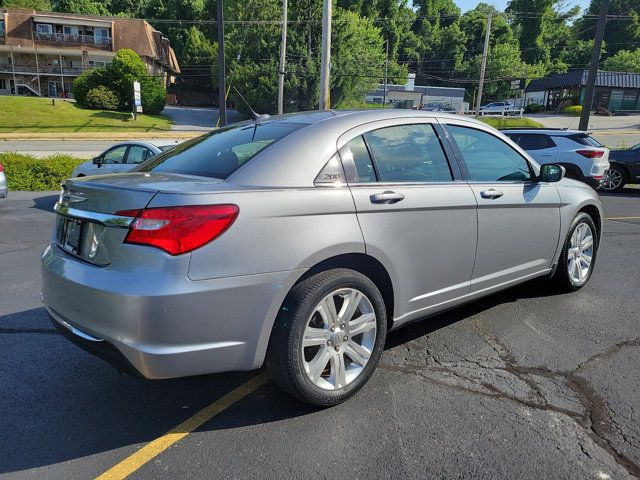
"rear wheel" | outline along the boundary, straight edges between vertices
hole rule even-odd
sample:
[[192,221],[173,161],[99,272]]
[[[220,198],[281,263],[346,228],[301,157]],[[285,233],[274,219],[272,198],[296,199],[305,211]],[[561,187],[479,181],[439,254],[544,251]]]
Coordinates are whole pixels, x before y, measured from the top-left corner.
[[314,275],[295,286],[287,297],[274,326],[267,354],[267,365],[275,380],[284,390],[305,402],[317,406],[331,406],[343,402],[363,386],[370,377],[379,361],[385,343],[387,326],[384,302],[380,293],[372,281],[360,273],[345,269],[334,269]]
[[571,292],[582,288],[589,280],[594,268],[598,245],[597,231],[594,222],[588,214],[581,212],[574,219],[566,239],[553,280],[561,291]]
[[616,165],[611,165],[609,169],[604,172],[602,186],[601,184],[601,189],[605,191],[612,192],[617,192],[623,189],[626,183],[626,172],[620,167]]

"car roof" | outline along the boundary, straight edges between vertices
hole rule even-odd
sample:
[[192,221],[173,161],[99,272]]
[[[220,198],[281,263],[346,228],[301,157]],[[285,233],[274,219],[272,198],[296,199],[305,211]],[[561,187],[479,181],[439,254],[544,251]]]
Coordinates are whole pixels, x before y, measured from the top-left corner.
[[514,133],[539,134],[544,134],[556,136],[568,136],[576,134],[585,134],[588,133],[580,130],[557,129],[551,128],[508,128],[506,129],[501,129],[502,132],[507,135]]
[[160,148],[156,145],[149,142],[141,141],[122,141],[124,142],[119,142],[112,145],[105,150],[107,150],[111,149],[115,147],[123,146],[136,145],[143,146],[152,149],[158,149]]

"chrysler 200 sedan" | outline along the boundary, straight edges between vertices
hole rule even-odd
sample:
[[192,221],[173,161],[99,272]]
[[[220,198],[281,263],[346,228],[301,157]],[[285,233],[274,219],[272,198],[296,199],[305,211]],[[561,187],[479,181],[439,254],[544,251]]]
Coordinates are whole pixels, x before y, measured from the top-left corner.
[[576,291],[587,283],[593,271],[602,230],[602,209],[596,193],[583,183],[565,178],[561,165],[538,166],[521,148],[497,131],[477,121],[446,114],[389,110],[362,112],[321,111],[268,118],[224,128],[185,143],[140,165],[135,173],[68,179],[62,184],[52,241],[42,254],[43,299],[54,325],[72,341],[127,371],[155,379],[260,368],[265,363],[281,388],[310,404],[328,406],[344,401],[367,382],[379,361],[389,330],[537,277],[545,277],[561,291]]

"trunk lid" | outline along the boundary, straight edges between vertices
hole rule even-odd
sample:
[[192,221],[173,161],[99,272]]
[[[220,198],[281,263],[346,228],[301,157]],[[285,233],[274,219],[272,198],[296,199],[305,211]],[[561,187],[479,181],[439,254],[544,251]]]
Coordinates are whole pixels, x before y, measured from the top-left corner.
[[177,193],[202,193],[221,190],[227,187],[221,180],[163,173],[141,173],[143,172],[68,179],[64,181],[58,202],[55,208],[57,214],[55,236],[55,243],[68,253],[94,265],[103,266],[110,264],[125,238],[132,218],[114,214],[124,210],[136,210],[145,208],[158,192]]

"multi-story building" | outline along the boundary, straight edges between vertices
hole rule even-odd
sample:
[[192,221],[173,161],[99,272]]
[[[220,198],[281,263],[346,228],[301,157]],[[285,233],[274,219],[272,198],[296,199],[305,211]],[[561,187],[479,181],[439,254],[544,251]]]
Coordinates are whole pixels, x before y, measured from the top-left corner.
[[71,82],[85,70],[109,64],[119,49],[128,48],[138,53],[146,65],[149,74],[161,77],[166,86],[175,81],[175,75],[181,71],[168,39],[144,20],[55,13],[43,13],[28,9],[0,9],[0,95],[30,95],[54,97],[71,97]]

